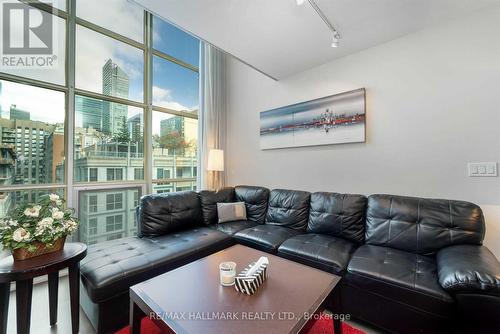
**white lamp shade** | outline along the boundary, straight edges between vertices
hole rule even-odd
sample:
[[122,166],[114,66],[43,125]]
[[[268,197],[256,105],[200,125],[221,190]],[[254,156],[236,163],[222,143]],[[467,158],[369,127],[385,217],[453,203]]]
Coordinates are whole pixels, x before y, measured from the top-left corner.
[[208,158],[207,169],[209,171],[224,171],[224,152],[223,150],[215,149],[211,149],[209,152]]

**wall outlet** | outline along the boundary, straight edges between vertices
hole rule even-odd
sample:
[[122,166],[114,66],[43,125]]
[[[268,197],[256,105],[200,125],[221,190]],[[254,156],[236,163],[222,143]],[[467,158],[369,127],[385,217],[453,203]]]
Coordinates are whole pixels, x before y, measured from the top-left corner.
[[470,162],[472,163],[468,163],[468,176],[473,177],[497,177],[498,175],[497,162]]

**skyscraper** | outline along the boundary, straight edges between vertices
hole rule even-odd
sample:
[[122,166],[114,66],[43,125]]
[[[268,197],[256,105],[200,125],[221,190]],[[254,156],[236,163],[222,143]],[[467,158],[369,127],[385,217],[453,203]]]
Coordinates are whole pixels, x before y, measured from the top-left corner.
[[103,101],[91,98],[80,96],[75,96],[75,108],[76,114],[80,114],[82,118],[82,124],[83,128],[92,128],[101,132],[103,128]]
[[[127,74],[115,63],[109,58],[103,67],[102,71],[103,89],[103,94],[116,97],[124,98],[128,98],[129,92],[129,79]],[[103,104],[103,116],[102,131],[109,134],[114,135],[118,132],[123,122],[127,117],[128,110],[127,106],[115,103],[104,101]]]
[[144,114],[140,113],[128,119],[127,124],[128,130],[130,134],[132,143],[133,142],[142,142],[143,134],[143,115]]

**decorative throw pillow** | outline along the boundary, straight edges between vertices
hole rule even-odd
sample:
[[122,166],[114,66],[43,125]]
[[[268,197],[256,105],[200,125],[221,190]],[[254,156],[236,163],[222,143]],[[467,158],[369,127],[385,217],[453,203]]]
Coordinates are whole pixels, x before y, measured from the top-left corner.
[[231,222],[229,221],[247,220],[246,213],[246,207],[244,202],[235,202],[231,203],[217,203],[218,223]]

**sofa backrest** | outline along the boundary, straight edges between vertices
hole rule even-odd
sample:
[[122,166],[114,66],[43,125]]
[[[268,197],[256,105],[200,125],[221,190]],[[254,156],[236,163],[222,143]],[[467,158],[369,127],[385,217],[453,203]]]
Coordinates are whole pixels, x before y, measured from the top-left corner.
[[307,232],[331,235],[332,236],[341,237],[359,244],[363,243],[365,232],[365,216],[367,201],[367,197],[360,195],[344,194],[324,192],[316,192],[311,194]]
[[167,193],[143,196],[140,201],[140,204],[137,211],[138,227],[138,234],[140,237],[144,236],[153,237],[162,235],[186,229],[201,225],[201,209],[197,192],[187,191]]
[[288,190],[280,189],[275,189],[271,191],[269,198],[269,204],[266,217],[266,224],[282,226],[302,231],[305,231],[307,227],[310,201],[310,193],[305,191]]
[[216,191],[204,190],[200,191],[199,193],[202,215],[202,220],[205,225],[217,224],[218,220],[217,203],[226,203],[235,202],[235,189],[232,187],[227,187]]
[[377,195],[368,196],[368,201],[366,221],[366,233],[365,238],[367,244],[387,246],[419,254],[430,255],[444,247],[457,244],[482,244],[485,231],[485,225],[482,210],[476,205],[468,202],[448,200],[419,198],[390,195]]
[[264,187],[252,186],[240,185],[235,187],[235,196],[237,202],[245,202],[246,208],[247,220],[260,224],[264,224],[267,210],[270,191]]

